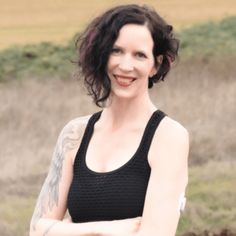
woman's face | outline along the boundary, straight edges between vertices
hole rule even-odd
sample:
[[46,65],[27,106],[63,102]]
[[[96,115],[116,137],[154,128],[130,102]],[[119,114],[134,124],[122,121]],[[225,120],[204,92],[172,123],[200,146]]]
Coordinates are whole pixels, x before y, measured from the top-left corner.
[[118,37],[113,46],[113,48],[109,57],[107,67],[107,72],[108,76],[111,81],[111,88],[112,94],[121,97],[139,96],[140,94],[147,93],[148,89],[148,78],[154,75],[156,72],[155,64],[153,54],[153,49],[154,43],[150,32],[146,25],[142,25],[132,24],[128,24],[123,26],[120,30]]

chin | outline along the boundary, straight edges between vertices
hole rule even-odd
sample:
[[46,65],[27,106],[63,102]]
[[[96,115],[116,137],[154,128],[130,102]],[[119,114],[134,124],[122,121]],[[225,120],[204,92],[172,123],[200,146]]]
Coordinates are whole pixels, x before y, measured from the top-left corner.
[[116,99],[131,99],[136,97],[134,93],[130,91],[126,91],[121,89],[112,89],[111,95]]

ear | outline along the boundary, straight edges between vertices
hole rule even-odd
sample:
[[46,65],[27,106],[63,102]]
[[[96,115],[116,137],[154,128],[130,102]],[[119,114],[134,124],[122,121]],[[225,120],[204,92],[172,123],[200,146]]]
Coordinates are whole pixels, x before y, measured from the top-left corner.
[[156,60],[159,66],[160,65],[161,65],[163,61],[163,55],[158,55],[156,58]]

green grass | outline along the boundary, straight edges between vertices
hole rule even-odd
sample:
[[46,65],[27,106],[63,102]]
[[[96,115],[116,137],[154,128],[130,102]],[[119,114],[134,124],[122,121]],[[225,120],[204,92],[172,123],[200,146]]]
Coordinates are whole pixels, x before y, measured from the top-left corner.
[[13,235],[18,236],[27,235],[27,233],[29,226],[31,216],[32,212],[32,205],[35,204],[35,200],[31,197],[22,197],[11,195],[9,195],[2,198],[1,197],[0,208],[1,216],[0,231],[1,235],[5,236],[6,235]]
[[43,43],[36,45],[28,45],[21,47],[15,47],[8,49],[4,50],[0,55],[0,62],[1,60],[0,69],[0,80],[4,81],[13,79],[17,78],[40,77],[40,78],[47,77],[58,77],[62,78],[70,73],[72,68],[72,62],[71,64],[72,56],[72,47],[65,47],[54,45],[50,43]]
[[[65,46],[61,46],[50,43],[42,43],[34,45],[17,46],[1,51],[0,56],[0,81],[7,81],[13,79],[34,77],[45,78],[43,77],[51,78],[68,78],[75,69],[75,68],[71,61],[75,59],[75,51],[73,39],[71,39]],[[181,42],[180,55],[182,59],[201,58],[221,58],[225,56],[236,55],[236,40],[235,42],[236,34],[236,16],[223,19],[221,22],[217,23],[212,22],[200,25],[198,25],[182,31],[178,34]]]
[[217,56],[221,56],[224,57],[230,54],[236,54],[236,40],[235,42],[236,34],[236,16],[232,16],[224,19],[218,23],[211,22],[204,24],[194,26],[188,29],[183,30],[180,34],[181,44],[181,50],[182,56],[187,57],[200,57],[209,58]]
[[179,234],[187,231],[198,232],[198,233],[203,232],[204,229],[212,232],[216,232],[226,228],[233,230],[236,230],[235,226],[236,218],[235,200],[236,192],[235,186],[236,182],[236,163],[232,162],[232,164],[225,162],[210,162],[204,166],[197,166],[190,169],[189,180],[190,180],[187,191],[187,203],[186,210],[183,214],[180,221],[178,231]]

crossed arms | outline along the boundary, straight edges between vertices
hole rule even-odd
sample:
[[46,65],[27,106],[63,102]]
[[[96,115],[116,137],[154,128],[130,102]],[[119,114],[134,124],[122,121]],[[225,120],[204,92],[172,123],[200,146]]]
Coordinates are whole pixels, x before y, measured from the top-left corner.
[[155,157],[150,164],[151,168],[151,173],[148,185],[142,218],[140,217],[129,219],[81,223],[75,223],[63,221],[67,207],[67,197],[69,189],[73,176],[73,159],[80,144],[89,116],[81,117],[68,123],[63,129],[60,134],[54,151],[50,169],[39,196],[30,225],[30,236],[104,236],[174,236],[176,231],[180,214],[179,209],[179,197],[185,190],[188,181],[187,166],[187,162],[189,147],[189,136],[187,130],[178,123],[168,118],[164,118],[158,128],[158,135],[154,136],[152,148],[149,153]]

